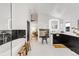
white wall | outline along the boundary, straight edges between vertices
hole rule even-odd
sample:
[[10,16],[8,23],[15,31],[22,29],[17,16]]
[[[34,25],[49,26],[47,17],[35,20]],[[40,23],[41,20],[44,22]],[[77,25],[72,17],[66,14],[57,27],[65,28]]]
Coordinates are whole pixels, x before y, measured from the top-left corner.
[[26,5],[27,4],[12,4],[13,9],[12,10],[12,29],[26,29],[27,28],[26,24],[27,26],[27,20],[29,20],[29,10]]
[[0,3],[0,30],[8,30],[8,20],[10,20],[10,4],[6,3]]
[[[72,26],[73,27],[77,27],[77,22],[79,18],[79,10],[78,12],[79,8],[79,4],[57,4],[55,9],[52,14],[54,16],[59,18],[61,23],[63,23],[63,25],[61,29],[62,31],[62,28],[64,32],[68,34],[72,34],[73,32]],[[65,30],[65,26],[66,22],[70,22],[71,24],[71,31],[70,32],[66,32]],[[60,15],[60,16],[59,17],[59,15]]]
[[48,15],[46,15],[40,14],[38,17],[38,28],[43,28],[48,29],[49,27],[49,19],[50,19]]

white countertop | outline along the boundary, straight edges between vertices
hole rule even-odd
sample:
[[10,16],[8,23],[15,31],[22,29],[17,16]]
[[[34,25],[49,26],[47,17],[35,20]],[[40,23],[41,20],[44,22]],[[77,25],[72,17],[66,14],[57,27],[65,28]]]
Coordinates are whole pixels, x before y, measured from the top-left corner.
[[[20,39],[13,40],[12,43],[12,55],[15,56],[17,55],[17,53],[22,46],[23,46],[25,42],[25,38],[18,38]],[[6,43],[0,46],[0,56],[10,56],[11,54],[11,42],[7,42],[9,43]]]
[[72,36],[79,37],[79,35],[78,35],[74,33],[62,33],[60,34],[64,34]]

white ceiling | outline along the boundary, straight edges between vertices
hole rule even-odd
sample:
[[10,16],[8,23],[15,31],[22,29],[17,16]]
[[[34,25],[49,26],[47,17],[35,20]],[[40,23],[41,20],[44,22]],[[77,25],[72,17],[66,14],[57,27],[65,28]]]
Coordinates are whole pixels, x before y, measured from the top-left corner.
[[[72,19],[72,18],[77,18],[78,19],[79,18],[79,3],[75,3],[75,4],[74,3],[69,3],[69,4],[68,3],[25,3],[25,4],[24,3],[20,3],[16,5],[20,5],[20,6],[23,6],[23,8],[26,8],[26,9],[29,8],[30,12],[37,12],[38,13],[38,15],[45,15],[49,17],[56,17],[56,18],[61,18],[61,19]],[[4,10],[6,9],[6,11],[8,10],[9,12],[10,10],[9,7],[6,7],[7,5],[5,4],[3,5],[3,4],[0,4],[0,12],[1,14],[0,15],[1,17],[3,17],[3,15],[5,16],[6,15],[8,14],[8,12],[7,13]],[[3,9],[2,6],[4,7],[5,6],[5,8]],[[4,13],[2,13],[4,11]],[[9,5],[9,4],[8,5]]]
[[76,17],[79,18],[79,4],[75,3],[76,4],[72,3],[36,3],[34,4],[33,2],[32,4],[28,4],[31,11],[33,12],[37,12],[38,14],[47,15],[51,17],[54,17],[64,19],[64,18],[68,19],[72,17]]

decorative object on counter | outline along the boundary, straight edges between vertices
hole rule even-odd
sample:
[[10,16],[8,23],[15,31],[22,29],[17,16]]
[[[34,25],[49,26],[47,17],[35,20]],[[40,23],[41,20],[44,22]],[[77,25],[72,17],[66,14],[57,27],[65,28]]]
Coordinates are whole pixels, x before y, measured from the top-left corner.
[[79,35],[79,30],[74,30],[73,33],[76,33],[74,34]]
[[73,33],[76,33],[74,34],[79,35],[79,31],[78,28],[74,28],[73,26],[72,30],[73,28]]
[[59,36],[59,33],[57,33],[56,36]]
[[64,31],[61,31],[61,33],[64,33]]

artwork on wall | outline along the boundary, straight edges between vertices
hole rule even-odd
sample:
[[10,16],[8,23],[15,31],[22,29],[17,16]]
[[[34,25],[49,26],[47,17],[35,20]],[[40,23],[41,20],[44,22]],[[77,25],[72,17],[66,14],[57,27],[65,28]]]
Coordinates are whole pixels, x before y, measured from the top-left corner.
[[39,37],[44,36],[50,37],[49,36],[49,29],[39,29]]
[[50,33],[57,33],[59,29],[59,25],[60,25],[59,23],[59,19],[50,19],[49,21],[49,25]]
[[58,24],[57,26],[58,22],[56,21],[52,21],[51,23],[52,29],[57,29],[58,28]]

